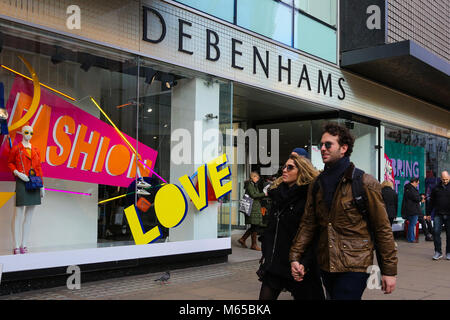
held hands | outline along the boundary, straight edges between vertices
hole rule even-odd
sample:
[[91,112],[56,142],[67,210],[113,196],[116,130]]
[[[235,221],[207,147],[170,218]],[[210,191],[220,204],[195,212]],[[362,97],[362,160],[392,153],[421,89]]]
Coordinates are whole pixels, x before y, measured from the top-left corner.
[[25,182],[28,182],[29,180],[28,176],[23,173],[19,172],[18,170],[14,170],[13,172],[15,176],[16,175],[19,178]]
[[396,283],[396,277],[394,276],[388,276],[382,275],[382,291],[386,294],[388,294],[392,293],[395,289]]
[[291,273],[294,279],[294,280],[299,282],[302,281],[305,274],[305,270],[304,266],[297,261],[293,261],[292,263],[291,261]]

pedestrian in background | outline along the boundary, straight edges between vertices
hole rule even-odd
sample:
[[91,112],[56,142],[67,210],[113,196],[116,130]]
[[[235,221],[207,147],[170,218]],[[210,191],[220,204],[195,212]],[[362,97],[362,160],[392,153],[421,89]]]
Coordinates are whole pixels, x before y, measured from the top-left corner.
[[416,240],[415,231],[416,225],[418,221],[418,216],[421,215],[420,203],[421,199],[418,189],[419,181],[418,177],[411,178],[409,183],[404,186],[404,190],[402,204],[402,217],[408,221],[407,236],[407,242],[412,243],[418,242]]
[[[323,282],[329,296],[333,300],[360,300],[367,285],[368,274],[366,269],[373,264],[373,255],[375,243],[379,257],[378,262],[381,272],[382,290],[387,294],[393,292],[396,284],[397,264],[397,259],[394,239],[381,194],[381,186],[373,176],[364,173],[359,179],[365,192],[364,202],[367,214],[363,216],[356,205],[353,196],[353,186],[352,181],[357,178],[355,174],[356,168],[349,158],[353,150],[354,138],[346,127],[331,123],[324,127],[319,146],[325,167],[323,172],[310,184],[305,211],[301,221],[300,226],[290,251],[291,271],[295,281],[303,281],[308,272],[302,262],[303,258],[311,244],[317,241],[318,251],[317,256]],[[317,184],[318,189],[314,190]]]
[[384,201],[386,208],[386,210],[391,227],[392,227],[393,222],[397,216],[398,208],[398,196],[394,189],[393,184],[391,181],[386,180],[381,184],[382,190],[381,188],[382,197]]
[[260,186],[259,182],[260,178],[259,174],[256,172],[251,172],[250,176],[250,180],[246,181],[244,185],[245,192],[253,199],[252,209],[250,215],[245,217],[245,223],[250,226],[244,234],[238,241],[242,247],[247,248],[246,240],[250,235],[251,239],[251,245],[250,249],[261,251],[261,249],[258,245],[257,240],[257,236],[258,234],[264,226],[263,222],[263,218],[261,210],[261,200],[268,195],[258,188]]
[[427,214],[427,208],[426,203],[427,203],[426,199],[426,195],[423,193],[420,194],[421,199],[420,204],[421,213],[418,218],[418,220],[422,227],[422,231],[425,237],[425,241],[433,241],[433,235],[432,237],[433,230],[431,220],[431,216]]
[[450,260],[450,188],[450,174],[446,171],[441,172],[441,183],[439,184],[432,190],[430,202],[431,207],[430,210],[435,210],[434,217],[434,241],[435,253],[433,257],[434,261],[442,258],[441,238],[442,226],[444,223],[446,234],[446,259]]
[[324,296],[314,247],[310,247],[305,253],[302,261],[308,271],[303,282],[298,282],[291,276],[289,257],[289,251],[304,211],[309,184],[319,173],[306,158],[291,154],[289,158],[283,167],[282,176],[275,180],[268,193],[271,200],[271,209],[268,216],[269,220],[267,228],[260,237],[262,245],[262,263],[258,273],[262,282],[259,300],[276,300],[284,288],[291,293],[295,300],[323,300]]

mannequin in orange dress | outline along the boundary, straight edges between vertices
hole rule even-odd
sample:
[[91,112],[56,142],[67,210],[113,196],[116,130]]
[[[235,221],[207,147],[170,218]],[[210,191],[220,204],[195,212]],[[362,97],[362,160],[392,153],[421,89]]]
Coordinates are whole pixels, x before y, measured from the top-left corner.
[[39,150],[31,145],[30,141],[33,135],[33,128],[30,126],[23,126],[21,133],[23,137],[22,142],[12,148],[9,155],[8,166],[16,177],[16,212],[14,228],[15,247],[13,251],[14,254],[23,253],[28,253],[27,242],[30,231],[31,221],[36,205],[40,205],[45,193],[44,188],[42,188],[30,191],[25,189],[25,182],[29,181],[28,173],[32,167],[36,173],[36,175],[42,177],[41,163]]

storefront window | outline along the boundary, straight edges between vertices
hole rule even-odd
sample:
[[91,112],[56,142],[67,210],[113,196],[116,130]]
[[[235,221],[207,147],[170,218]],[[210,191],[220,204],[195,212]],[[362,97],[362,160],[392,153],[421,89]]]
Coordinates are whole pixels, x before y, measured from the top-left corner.
[[[221,166],[204,166],[226,152],[230,140],[222,139],[222,132],[231,127],[231,83],[114,50],[42,32],[31,36],[32,29],[1,23],[4,39],[0,60],[0,85],[9,117],[6,121],[9,132],[2,131],[0,153],[0,192],[9,197],[0,209],[2,219],[0,225],[0,255],[13,254],[13,249],[26,246],[30,252],[41,252],[202,239],[212,239],[229,236],[229,206],[222,206],[229,198],[225,186],[231,178],[212,172],[229,169],[225,159]],[[22,163],[28,155],[22,149],[24,124],[32,127],[30,159],[39,156],[45,193],[41,199],[39,188],[31,203],[29,195],[17,187],[18,175],[14,175],[13,168],[23,172]],[[194,203],[197,197],[208,200],[203,208]],[[206,169],[198,175],[208,180],[198,180],[197,172],[202,166]],[[208,196],[203,196],[199,189],[203,187]],[[181,182],[183,175],[191,179]]]
[[284,163],[293,149],[299,147],[304,148],[310,155],[311,162],[317,169],[322,170],[324,166],[322,159],[320,150],[318,147],[322,134],[324,125],[329,122],[334,122],[347,127],[355,138],[354,150],[351,156],[351,161],[359,168],[363,170],[367,173],[377,177],[377,150],[375,147],[377,144],[377,127],[356,122],[352,122],[344,119],[321,119],[319,120],[313,120],[293,122],[288,122],[259,126],[257,128],[278,129],[280,138],[280,164]]
[[[449,169],[450,163],[448,154],[450,139],[395,126],[391,125],[385,125],[385,158],[386,164],[385,175],[385,179],[393,179],[395,188],[399,195],[399,210],[398,215],[401,216],[401,203],[403,196],[403,186],[413,177],[419,177],[419,193],[425,193],[428,198],[433,188],[438,183],[441,172]],[[393,170],[389,171],[390,167]]]

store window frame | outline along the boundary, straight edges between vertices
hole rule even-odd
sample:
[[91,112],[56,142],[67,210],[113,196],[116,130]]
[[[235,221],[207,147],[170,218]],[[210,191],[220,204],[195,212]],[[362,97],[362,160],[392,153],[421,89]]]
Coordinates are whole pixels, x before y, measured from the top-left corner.
[[373,176],[379,181],[381,181],[382,173],[382,168],[381,166],[383,158],[382,141],[381,131],[382,122],[379,120],[341,110],[332,111],[305,116],[276,118],[265,121],[256,121],[254,124],[255,127],[262,125],[289,122],[309,121],[318,120],[325,120],[337,122],[342,125],[347,125],[351,126],[352,123],[358,123],[376,128],[376,143],[374,147],[377,153],[377,161],[376,174]]
[[[108,120],[117,124],[119,130],[136,141],[130,144],[139,152],[139,145],[145,142],[141,137],[140,130],[141,116],[138,108],[143,101],[139,85],[147,80],[147,75],[143,69],[143,62],[150,61],[157,66],[160,77],[151,78],[151,82],[155,81],[163,87],[164,82],[169,80],[166,76],[176,72],[174,82],[169,89],[163,88],[172,94],[171,88],[175,86],[177,80],[187,77],[194,77],[210,81],[210,77],[203,73],[152,59],[127,51],[109,48],[104,46],[54,33],[9,21],[0,19],[2,30],[17,28],[19,35],[8,34],[11,38],[16,37],[28,45],[27,49],[17,48],[4,41],[3,54],[7,53],[9,70],[1,68],[1,73],[5,72],[5,79],[11,79],[11,85],[6,87],[5,103],[9,98],[12,85],[17,77],[23,79],[10,70],[16,69],[25,74],[25,66],[9,58],[15,56],[17,51],[24,55],[31,62],[37,64],[36,73],[47,74],[41,70],[52,70],[56,75],[75,70],[81,75],[96,73],[95,79],[99,83],[96,94],[92,94],[92,102],[88,101],[91,94],[85,96],[81,94],[84,90],[93,91],[91,87],[85,88],[75,75],[73,78],[64,78],[70,85],[63,82],[62,89],[58,87],[58,77],[52,77],[50,72],[47,73],[48,77],[56,78],[55,82],[48,81],[43,75],[39,80],[50,85],[45,88],[51,97],[71,104],[88,115],[95,117],[96,123],[105,123],[109,125]],[[52,251],[67,251],[75,250],[77,245],[92,249],[107,247],[123,247],[136,244],[134,236],[130,234],[130,228],[129,223],[125,218],[123,211],[120,212],[121,218],[116,220],[116,209],[123,206],[119,204],[111,207],[109,202],[99,203],[106,199],[111,199],[111,197],[100,197],[101,195],[110,194],[116,189],[121,191],[127,187],[83,180],[66,179],[54,176],[44,176],[44,181],[49,187],[58,186],[58,190],[46,189],[53,192],[64,191],[65,182],[74,183],[80,185],[91,184],[97,198],[93,197],[92,206],[96,210],[78,210],[88,213],[91,220],[95,218],[96,222],[90,231],[94,236],[86,242],[78,242],[85,241],[84,237],[76,238],[74,243],[70,237],[69,242],[58,245],[58,249],[55,250],[47,243],[54,240],[50,236],[43,245],[36,246],[31,240],[31,248],[37,253]],[[227,104],[222,102],[220,117],[225,116],[225,120],[232,118],[232,105],[227,109]],[[216,78],[215,82],[227,85],[230,102],[232,94],[232,82],[226,79]],[[229,226],[225,226],[221,232],[216,235],[216,239],[231,236]],[[120,121],[125,119],[122,115],[126,109],[128,113],[127,119],[132,121],[123,124],[128,126],[123,128]],[[115,224],[119,221],[116,230],[107,235],[107,227]],[[137,202],[137,185],[133,185],[133,190],[134,206]],[[85,61],[77,58],[90,56],[89,67],[84,66]],[[80,152],[78,157],[79,163],[88,156]],[[98,101],[99,108],[107,112],[102,113],[93,106]],[[30,39],[22,35],[37,34],[36,38]],[[70,93],[71,96],[82,97],[78,99],[66,95],[60,96],[64,92]],[[129,178],[136,183],[138,176],[135,172],[133,177]],[[8,243],[3,249],[5,253],[10,252]],[[51,193],[46,192],[46,202],[50,197]],[[216,214],[226,215],[225,209]],[[0,181],[10,184],[15,182],[7,180]],[[158,238],[151,242],[165,242]],[[49,86],[57,87],[60,91],[54,90]],[[4,255],[0,245],[0,257]],[[79,119],[74,117],[78,124],[82,124]],[[71,141],[71,148],[75,145],[75,141]],[[92,196],[92,194],[83,193],[84,196]],[[42,50],[43,45],[46,45],[46,51]],[[120,90],[111,90],[117,86]],[[72,206],[73,210],[77,210],[77,206]],[[116,235],[120,235],[120,239],[114,238]],[[100,149],[96,143],[97,153]],[[111,109],[118,114],[110,113]],[[163,236],[168,233],[162,230]],[[135,159],[136,167],[138,167],[137,159]],[[77,216],[67,216],[71,219]],[[95,114],[92,114],[91,110],[95,110]],[[121,197],[117,200],[126,200]],[[180,79],[176,76],[182,74]],[[85,202],[76,200],[72,202]],[[162,161],[158,156],[157,161]],[[109,206],[108,211],[104,206]],[[4,188],[10,188],[7,184]],[[15,213],[11,213],[14,219]],[[57,233],[57,237],[63,237]],[[125,82],[124,76],[128,77]],[[112,96],[111,92],[117,93]],[[42,239],[37,240],[40,244]],[[97,72],[97,68],[102,72]],[[134,161],[130,159],[130,164]],[[77,194],[79,198],[82,194]],[[108,118],[105,114],[109,114]]]

